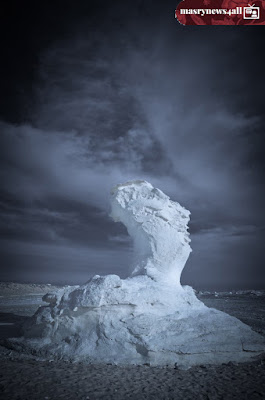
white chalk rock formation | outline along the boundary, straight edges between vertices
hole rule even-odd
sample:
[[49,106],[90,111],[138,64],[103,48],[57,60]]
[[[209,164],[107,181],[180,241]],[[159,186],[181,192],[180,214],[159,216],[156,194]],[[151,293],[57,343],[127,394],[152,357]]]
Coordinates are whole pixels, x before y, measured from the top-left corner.
[[146,275],[158,282],[173,284],[180,286],[180,276],[191,251],[189,244],[190,240],[187,228],[190,212],[175,202],[174,202],[160,190],[154,187],[149,183],[141,181],[136,181],[116,186],[112,191],[111,206],[112,204],[112,218],[116,221],[122,222],[126,227],[129,234],[134,240],[135,255],[137,256],[136,265],[132,275]]
[[135,267],[128,279],[121,279],[116,275],[96,276],[82,286],[70,287],[59,290],[57,294],[47,295],[43,299],[50,305],[40,308],[32,318],[24,327],[24,338],[12,339],[13,346],[25,352],[32,352],[36,355],[83,361],[124,364],[178,365],[184,367],[200,363],[219,363],[231,361],[244,361],[264,351],[264,339],[239,320],[215,309],[210,309],[197,299],[192,288],[180,285],[180,276],[190,252],[187,224],[189,220],[189,212],[146,181],[133,181],[115,187],[111,194],[112,218],[123,223],[134,240],[135,250]]

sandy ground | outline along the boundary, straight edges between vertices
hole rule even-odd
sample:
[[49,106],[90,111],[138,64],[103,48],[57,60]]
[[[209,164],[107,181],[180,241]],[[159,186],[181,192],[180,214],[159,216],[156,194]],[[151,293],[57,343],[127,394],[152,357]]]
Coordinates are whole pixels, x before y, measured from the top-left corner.
[[28,361],[11,361],[7,360],[0,366],[0,392],[4,400],[28,399],[128,399],[228,399],[260,399],[265,398],[265,364],[261,361],[250,364],[232,365],[222,365],[218,367],[198,367],[185,371],[181,371],[168,368],[140,367],[120,367],[111,365],[99,366],[95,365],[73,364],[62,362],[41,362],[32,360]]
[[[56,362],[16,359],[5,350],[6,355],[2,357],[0,367],[0,398],[5,400],[58,399],[128,399],[193,399],[265,399],[265,357],[259,357],[256,361],[242,364],[235,364],[231,363],[218,366],[202,366],[194,367],[186,371],[170,368],[161,368],[145,366],[133,366],[123,367],[112,365],[88,365],[80,363]],[[201,297],[207,306],[215,307],[239,318],[261,334],[265,334],[265,296],[217,296],[210,295]],[[20,324],[38,307],[41,297],[34,297],[36,304],[22,304],[18,301],[0,302],[0,338],[20,335]]]

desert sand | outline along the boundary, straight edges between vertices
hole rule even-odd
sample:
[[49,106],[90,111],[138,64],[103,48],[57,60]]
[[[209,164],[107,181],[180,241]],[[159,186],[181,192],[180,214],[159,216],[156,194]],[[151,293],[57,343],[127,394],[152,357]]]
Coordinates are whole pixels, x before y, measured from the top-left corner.
[[252,363],[237,365],[231,364],[218,366],[194,367],[186,371],[177,370],[170,368],[162,368],[143,366],[135,366],[121,367],[113,365],[96,365],[74,364],[63,362],[42,362],[33,360],[23,361],[19,360],[15,361],[5,360],[0,366],[0,382],[1,398],[7,400],[30,399],[85,399],[190,399],[261,399],[265,397],[265,365],[262,360]]

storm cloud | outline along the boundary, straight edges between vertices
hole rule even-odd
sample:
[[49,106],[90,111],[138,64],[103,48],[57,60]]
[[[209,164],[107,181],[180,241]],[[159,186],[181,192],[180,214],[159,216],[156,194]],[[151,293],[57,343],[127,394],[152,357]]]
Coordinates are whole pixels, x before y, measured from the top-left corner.
[[[132,244],[124,227],[110,221],[108,199],[111,186],[132,179],[146,179],[191,211],[190,228],[193,252],[183,272],[183,282],[199,287],[241,287],[260,286],[264,276],[262,242],[264,227],[263,159],[260,155],[264,118],[258,106],[253,108],[254,91],[246,91],[246,65],[241,65],[244,49],[241,44],[241,32],[213,31],[211,37],[200,31],[186,31],[173,20],[166,27],[164,18],[158,27],[153,21],[136,32],[130,18],[127,26],[114,30],[74,25],[72,37],[53,41],[48,48],[40,52],[37,79],[34,83],[34,101],[29,119],[15,124],[3,120],[0,125],[1,133],[1,236],[3,265],[1,279],[8,280],[79,283],[85,281],[93,274],[115,273],[126,276],[131,260]],[[233,50],[233,44],[238,50],[236,55]],[[242,100],[242,92],[248,99]]]

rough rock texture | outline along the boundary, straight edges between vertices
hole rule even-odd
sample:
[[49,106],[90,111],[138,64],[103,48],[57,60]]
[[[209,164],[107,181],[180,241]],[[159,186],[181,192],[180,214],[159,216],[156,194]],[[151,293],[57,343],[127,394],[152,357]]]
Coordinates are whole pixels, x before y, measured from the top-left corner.
[[122,222],[127,228],[134,241],[136,254],[135,267],[131,276],[123,280],[116,275],[96,276],[82,286],[64,288],[55,293],[43,297],[49,306],[41,307],[24,327],[24,338],[11,341],[14,347],[28,353],[82,361],[124,364],[178,365],[185,368],[195,364],[235,361],[244,361],[264,350],[264,339],[250,328],[235,318],[214,309],[210,309],[197,299],[192,288],[180,285],[180,276],[190,251],[187,227],[189,212],[150,184],[143,181],[135,181],[114,187],[111,202],[113,219]]
[[136,257],[136,265],[132,275],[144,274],[152,278],[157,281],[180,285],[180,276],[191,251],[189,244],[190,240],[187,228],[190,212],[183,207],[178,203],[174,202],[160,190],[154,187],[149,183],[141,181],[136,181],[125,184],[116,186],[112,191],[111,203],[112,207],[112,216],[114,220],[122,222],[126,227],[130,236],[133,237]]

